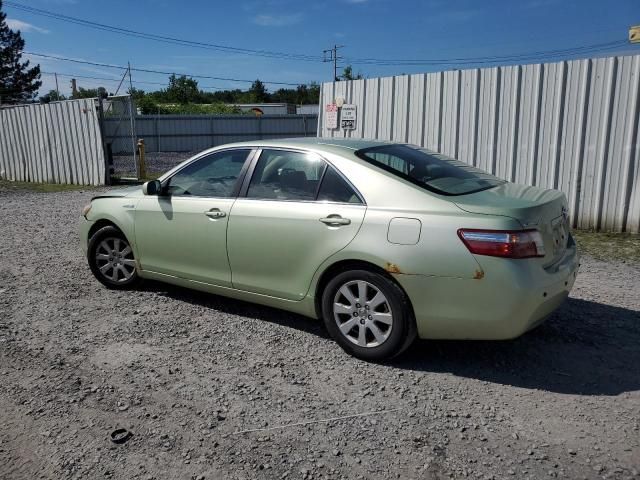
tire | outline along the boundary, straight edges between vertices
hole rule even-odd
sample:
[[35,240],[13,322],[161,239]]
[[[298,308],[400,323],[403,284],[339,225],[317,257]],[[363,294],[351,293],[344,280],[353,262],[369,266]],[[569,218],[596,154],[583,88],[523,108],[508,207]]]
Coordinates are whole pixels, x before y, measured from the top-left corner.
[[113,226],[107,226],[100,229],[93,234],[89,241],[87,253],[87,258],[91,271],[98,280],[109,289],[130,289],[139,282],[134,254],[129,242],[120,230]]
[[[392,358],[398,355],[411,345],[416,336],[415,322],[410,304],[402,289],[391,280],[380,274],[365,270],[351,270],[339,274],[328,283],[322,294],[322,314],[325,325],[332,338],[348,353],[358,358],[369,361],[380,361]],[[365,301],[361,302],[363,296]]]

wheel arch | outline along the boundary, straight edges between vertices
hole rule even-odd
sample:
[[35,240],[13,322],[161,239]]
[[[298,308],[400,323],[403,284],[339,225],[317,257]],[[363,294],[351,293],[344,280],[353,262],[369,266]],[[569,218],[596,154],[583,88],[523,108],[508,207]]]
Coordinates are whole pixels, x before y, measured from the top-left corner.
[[412,304],[410,299],[405,290],[395,277],[385,269],[369,261],[354,259],[344,259],[335,262],[325,268],[319,277],[315,287],[314,306],[317,318],[322,318],[322,295],[327,285],[333,277],[345,271],[354,270],[364,270],[379,274],[388,279],[398,286],[405,296],[407,302],[411,311],[411,315],[415,318]]
[[111,220],[102,218],[96,221],[91,227],[88,232],[88,236],[87,241],[89,241],[97,231],[107,226],[111,226],[119,230],[122,235],[126,236],[122,229],[116,223]]

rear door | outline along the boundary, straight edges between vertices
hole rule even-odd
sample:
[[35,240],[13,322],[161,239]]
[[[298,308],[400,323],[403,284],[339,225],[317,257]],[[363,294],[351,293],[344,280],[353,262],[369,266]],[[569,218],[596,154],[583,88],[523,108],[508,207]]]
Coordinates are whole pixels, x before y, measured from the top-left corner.
[[227,247],[232,274],[232,283],[234,288],[291,300],[300,300],[305,296],[315,272],[323,261],[346,246],[356,235],[363,220],[366,208],[363,199],[337,170],[316,154],[296,150],[264,149],[260,155],[231,211],[228,228]]

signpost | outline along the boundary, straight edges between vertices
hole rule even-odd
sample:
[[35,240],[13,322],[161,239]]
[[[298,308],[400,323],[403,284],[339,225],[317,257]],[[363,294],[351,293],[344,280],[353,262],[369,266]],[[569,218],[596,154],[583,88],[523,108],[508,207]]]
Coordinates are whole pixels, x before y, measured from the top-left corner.
[[336,104],[332,103],[333,104],[326,104],[325,109],[326,114],[325,117],[326,129],[338,129],[338,108]]
[[341,128],[347,130],[352,130],[356,128],[356,121],[357,117],[356,112],[356,104],[345,104],[342,106],[341,121]]

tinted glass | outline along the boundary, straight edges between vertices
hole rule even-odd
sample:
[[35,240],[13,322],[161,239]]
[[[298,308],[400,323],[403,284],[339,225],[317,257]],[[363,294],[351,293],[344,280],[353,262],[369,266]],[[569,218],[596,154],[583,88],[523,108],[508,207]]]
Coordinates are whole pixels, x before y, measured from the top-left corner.
[[211,154],[192,163],[171,177],[167,189],[167,193],[173,196],[227,197],[231,196],[241,170],[250,150],[232,150]]
[[360,198],[353,189],[340,175],[334,168],[329,166],[322,180],[317,199],[319,201],[326,201],[344,203],[353,203],[358,204],[362,203]]
[[319,181],[324,171],[325,162],[315,155],[297,152],[274,150],[263,150],[255,169],[248,188],[247,197],[252,198],[283,200],[314,200]]
[[356,155],[372,164],[384,169],[433,192],[446,195],[462,195],[488,189],[506,182],[483,171],[447,156],[411,145],[387,145],[357,151]]

